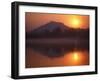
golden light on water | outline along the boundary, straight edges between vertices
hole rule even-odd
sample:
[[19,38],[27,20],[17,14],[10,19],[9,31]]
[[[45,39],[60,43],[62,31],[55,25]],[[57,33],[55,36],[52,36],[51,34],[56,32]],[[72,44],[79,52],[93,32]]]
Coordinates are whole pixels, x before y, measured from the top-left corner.
[[74,53],[73,54],[73,58],[75,61],[79,60],[79,56],[77,52],[76,52]]
[[43,55],[37,52],[33,51],[30,49],[31,50],[26,52],[29,52],[26,59],[26,67],[46,67],[49,66],[47,67],[52,66],[54,67],[55,66],[78,66],[85,65],[89,65],[89,51],[85,50],[73,50],[65,53],[64,56],[55,58],[51,58]]
[[89,57],[88,52],[84,51],[83,52],[81,51],[73,51],[71,52],[65,55],[67,56],[65,56],[66,60],[65,61],[67,65],[84,65],[87,64],[85,65],[89,64]]

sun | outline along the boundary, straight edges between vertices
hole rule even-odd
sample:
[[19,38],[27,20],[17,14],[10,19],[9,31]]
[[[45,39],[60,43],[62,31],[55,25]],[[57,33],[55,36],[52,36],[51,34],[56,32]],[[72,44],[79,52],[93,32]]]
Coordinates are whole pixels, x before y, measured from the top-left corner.
[[81,22],[81,20],[77,18],[74,18],[71,20],[71,24],[72,28],[76,29],[80,28]]
[[87,23],[88,20],[89,19],[83,16],[75,15],[69,15],[69,17],[68,17],[64,20],[66,25],[70,27],[70,28],[77,29],[82,29],[87,28],[88,22]]
[[79,27],[80,21],[79,19],[72,19],[72,24],[77,27],[78,25]]

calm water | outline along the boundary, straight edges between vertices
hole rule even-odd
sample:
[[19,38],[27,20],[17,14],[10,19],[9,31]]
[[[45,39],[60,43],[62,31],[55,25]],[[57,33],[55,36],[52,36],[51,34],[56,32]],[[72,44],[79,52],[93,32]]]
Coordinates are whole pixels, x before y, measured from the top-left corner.
[[68,42],[70,43],[63,43],[65,42],[61,43],[62,42],[58,43],[39,43],[39,44],[35,42],[36,43],[28,43],[27,41],[26,46],[26,68],[42,67],[49,67],[64,66],[76,66],[85,65],[89,65],[89,46],[88,42],[84,40],[85,41],[75,41],[74,43]]

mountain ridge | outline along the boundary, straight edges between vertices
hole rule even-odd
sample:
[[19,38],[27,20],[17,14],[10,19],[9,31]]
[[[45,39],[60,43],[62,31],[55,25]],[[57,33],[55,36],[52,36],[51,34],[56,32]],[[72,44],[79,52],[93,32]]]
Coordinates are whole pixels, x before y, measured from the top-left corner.
[[82,36],[85,36],[89,34],[89,29],[74,29],[68,26],[67,26],[60,22],[50,21],[52,22],[49,22],[31,31],[27,33],[26,34],[27,39],[28,38],[32,38],[37,37],[35,38],[42,37],[74,37],[76,35],[82,34]]

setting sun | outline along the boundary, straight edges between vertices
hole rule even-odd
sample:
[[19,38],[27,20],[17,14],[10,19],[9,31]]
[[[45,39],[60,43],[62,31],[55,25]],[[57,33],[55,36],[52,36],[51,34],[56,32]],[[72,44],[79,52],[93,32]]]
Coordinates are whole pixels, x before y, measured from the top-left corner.
[[71,28],[76,29],[87,29],[89,26],[89,16],[85,16],[77,15],[71,15],[67,16],[67,17],[64,21],[65,24]]
[[74,15],[75,16],[70,16],[69,21],[69,23],[67,23],[71,26],[69,27],[76,29],[81,28],[84,23],[84,20],[80,18],[82,17],[78,16]]
[[26,13],[26,21],[24,22],[28,23],[26,25],[26,30],[29,31],[33,29],[35,29],[47,23],[52,21],[61,23],[68,27],[75,29],[85,29],[89,28],[89,15],[85,15],[73,14],[52,14],[44,13],[46,14],[42,13]]
[[72,19],[72,24],[73,28],[78,29],[76,28],[80,28],[79,25],[80,27],[80,22],[82,22],[78,19]]

